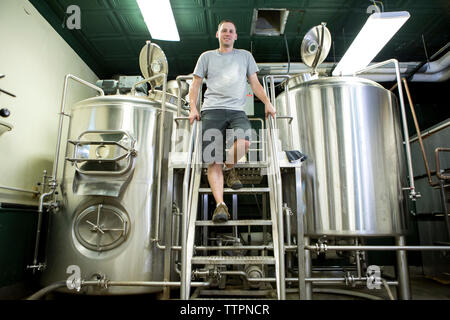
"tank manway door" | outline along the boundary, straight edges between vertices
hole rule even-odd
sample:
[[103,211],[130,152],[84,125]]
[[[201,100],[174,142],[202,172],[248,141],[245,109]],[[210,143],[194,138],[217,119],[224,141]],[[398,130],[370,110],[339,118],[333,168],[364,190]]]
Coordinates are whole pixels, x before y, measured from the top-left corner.
[[74,145],[72,156],[65,159],[74,165],[76,171],[73,188],[75,193],[79,195],[95,195],[118,196],[123,185],[130,177],[134,167],[135,158],[138,152],[134,149],[135,144],[135,140],[131,135],[124,131],[120,130],[108,130],[106,131],[85,131],[79,136],[77,140],[68,140],[68,143]]
[[129,219],[126,213],[114,206],[101,204],[90,206],[81,212],[77,217],[74,224],[74,233],[78,241],[85,247],[91,250],[98,251],[104,251],[112,249],[118,246],[125,241],[129,230]]

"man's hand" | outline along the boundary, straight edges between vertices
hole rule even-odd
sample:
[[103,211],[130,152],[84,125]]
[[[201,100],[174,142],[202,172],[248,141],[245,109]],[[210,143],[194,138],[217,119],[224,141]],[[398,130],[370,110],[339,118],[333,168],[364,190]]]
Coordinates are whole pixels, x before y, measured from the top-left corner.
[[253,92],[255,96],[257,96],[265,105],[265,114],[267,118],[270,113],[274,118],[276,114],[276,110],[273,107],[271,103],[259,81],[256,73],[254,73],[248,77],[249,82]]
[[200,121],[200,116],[196,108],[191,107],[190,113],[189,115],[189,119],[191,126],[192,124],[194,120],[194,119],[198,121],[199,119]]
[[191,84],[189,92],[190,108],[189,120],[191,125],[193,124],[194,119],[199,120],[200,120],[200,116],[197,109],[197,101],[199,93],[199,91],[201,87],[203,82],[203,78],[197,77],[199,76],[194,75],[192,84]]
[[275,119],[276,111],[277,110],[275,110],[270,102],[267,102],[265,105],[265,114],[267,118],[269,114],[273,116]]

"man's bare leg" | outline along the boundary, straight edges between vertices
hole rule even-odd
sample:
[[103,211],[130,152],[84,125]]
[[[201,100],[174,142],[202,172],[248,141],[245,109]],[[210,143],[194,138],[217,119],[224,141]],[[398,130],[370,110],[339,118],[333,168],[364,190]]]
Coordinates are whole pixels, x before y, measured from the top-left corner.
[[240,159],[247,153],[249,149],[250,143],[248,140],[242,139],[237,139],[233,145],[233,146],[229,151],[227,155],[227,159],[225,165],[228,168],[233,168]]
[[217,204],[222,203],[223,201],[224,180],[223,175],[223,170],[222,172],[223,165],[221,164],[214,163],[208,166],[208,168],[207,177],[208,175],[208,181],[212,191],[212,193]]

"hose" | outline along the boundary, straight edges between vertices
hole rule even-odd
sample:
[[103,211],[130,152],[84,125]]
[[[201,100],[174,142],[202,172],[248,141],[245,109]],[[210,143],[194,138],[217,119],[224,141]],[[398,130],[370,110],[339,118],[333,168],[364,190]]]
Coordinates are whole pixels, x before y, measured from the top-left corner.
[[389,296],[390,300],[395,300],[393,295],[386,280],[385,279],[381,279],[382,282]]
[[44,296],[48,293],[59,288],[67,286],[66,285],[66,281],[58,281],[40,290],[27,298],[26,300],[38,300]]
[[313,289],[314,294],[315,293],[325,293],[336,294],[345,295],[363,298],[371,300],[383,300],[382,298],[372,295],[360,292],[348,290],[338,289],[317,288]]

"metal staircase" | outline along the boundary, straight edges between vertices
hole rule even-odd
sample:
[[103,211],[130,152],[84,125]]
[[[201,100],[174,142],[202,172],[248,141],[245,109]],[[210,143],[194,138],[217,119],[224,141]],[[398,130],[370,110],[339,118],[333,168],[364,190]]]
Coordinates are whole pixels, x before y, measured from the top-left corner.
[[[199,135],[196,124],[194,123],[191,143],[190,158],[186,167],[184,179],[184,194],[188,197],[183,199],[181,285],[180,298],[186,300],[191,297],[191,279],[193,272],[193,268],[203,265],[208,267],[232,265],[275,265],[276,295],[278,299],[285,299],[285,287],[283,217],[281,182],[280,169],[278,165],[276,141],[273,118],[266,120],[268,131],[268,148],[264,148],[264,160],[251,164],[251,168],[258,168],[267,173],[267,186],[251,188],[243,188],[239,190],[224,189],[224,194],[232,194],[236,196],[244,194],[259,194],[268,196],[270,200],[270,219],[259,219],[231,220],[224,223],[215,223],[210,220],[197,220],[200,195],[212,193],[210,188],[200,187],[202,174],[205,166],[201,164],[201,146],[198,139]],[[245,251],[254,250],[256,246],[212,246],[208,245],[201,247],[206,255],[199,255],[195,241],[200,227],[212,228],[219,227],[227,227],[236,228],[240,226],[262,226],[266,228],[271,228],[272,246],[261,246],[272,250],[273,255],[264,255],[268,251],[258,250],[259,255],[243,256],[235,253]],[[236,171],[245,170],[245,164],[237,164]],[[230,255],[222,255],[225,250],[233,253]],[[208,255],[212,251],[219,252],[214,255]]]

